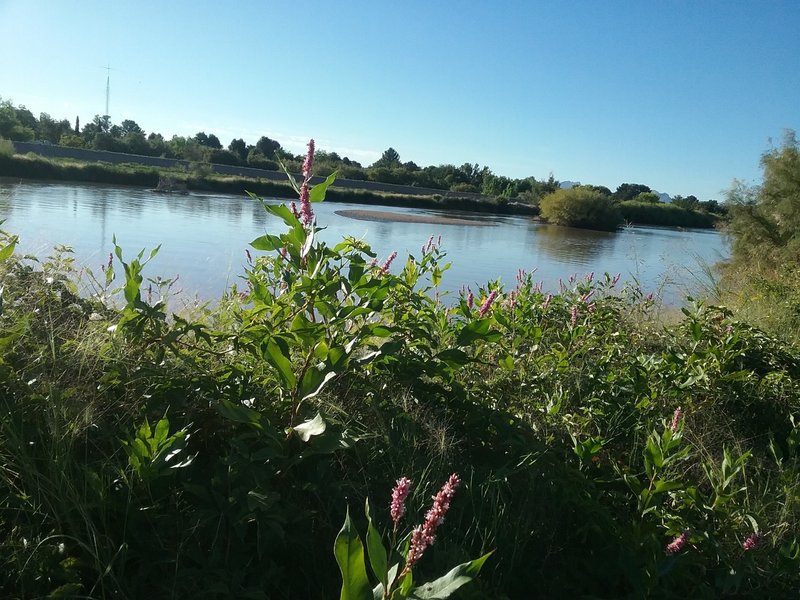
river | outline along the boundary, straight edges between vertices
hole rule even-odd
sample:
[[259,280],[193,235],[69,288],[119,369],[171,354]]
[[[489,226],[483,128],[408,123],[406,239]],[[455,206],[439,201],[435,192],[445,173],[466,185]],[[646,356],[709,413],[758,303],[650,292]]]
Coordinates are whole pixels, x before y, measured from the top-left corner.
[[[394,250],[400,254],[394,265],[398,270],[409,253],[417,255],[430,235],[440,236],[452,268],[444,274],[443,291],[457,291],[463,284],[475,288],[499,277],[508,287],[513,287],[518,269],[534,270],[546,289],[554,290],[572,275],[621,273],[623,281],[637,281],[646,293],[653,292],[669,305],[679,305],[686,294],[702,293],[707,268],[730,254],[724,237],[715,231],[633,227],[610,233],[543,225],[526,217],[459,213],[389,207],[372,207],[379,211],[417,215],[455,216],[490,226],[356,220],[335,213],[339,211],[366,209],[363,205],[323,202],[314,206],[319,225],[326,228],[319,237],[334,244],[347,234],[366,240],[382,261]],[[129,258],[143,248],[150,249],[161,243],[159,255],[146,267],[145,277],[180,277],[178,286],[184,299],[214,300],[242,276],[248,243],[266,232],[276,234],[283,232],[283,222],[266,214],[260,204],[246,197],[214,194],[162,195],[144,189],[95,185],[0,180],[0,219],[6,219],[1,229],[20,236],[19,251],[45,257],[57,243],[72,246],[77,263],[98,272],[112,249],[113,234]]]

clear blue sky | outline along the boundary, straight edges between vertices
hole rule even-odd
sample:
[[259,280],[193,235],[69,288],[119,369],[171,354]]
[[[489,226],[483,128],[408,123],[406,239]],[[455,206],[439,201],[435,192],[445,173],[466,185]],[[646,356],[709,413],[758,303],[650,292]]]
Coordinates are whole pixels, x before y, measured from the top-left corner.
[[547,177],[615,187],[624,182],[644,183],[662,192],[720,199],[735,177],[752,183],[760,177],[759,158],[771,139],[778,143],[785,128],[800,129],[800,1],[705,0],[699,1],[435,1],[427,0],[318,2],[231,1],[0,0],[0,95],[34,111],[85,123],[105,111],[106,64],[112,65],[110,114],[114,123],[131,117],[148,132],[185,135],[214,132],[225,145],[235,136],[253,143],[264,134],[301,153],[305,139],[315,136],[318,146],[369,164],[390,146],[419,165],[479,163],[502,175]]

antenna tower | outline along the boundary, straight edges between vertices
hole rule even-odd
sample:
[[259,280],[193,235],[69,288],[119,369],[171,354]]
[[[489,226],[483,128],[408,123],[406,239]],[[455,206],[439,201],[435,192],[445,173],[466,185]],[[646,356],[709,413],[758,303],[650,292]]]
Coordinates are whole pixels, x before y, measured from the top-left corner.
[[106,92],[105,109],[105,115],[108,116],[109,114],[110,86],[110,71],[111,69],[109,64],[106,68],[107,72]]

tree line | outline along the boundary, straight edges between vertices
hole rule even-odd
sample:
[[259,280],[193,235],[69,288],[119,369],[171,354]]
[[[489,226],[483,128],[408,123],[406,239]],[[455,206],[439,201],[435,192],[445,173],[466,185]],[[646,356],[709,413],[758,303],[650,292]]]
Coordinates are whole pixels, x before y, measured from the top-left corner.
[[[169,158],[278,171],[283,164],[290,172],[300,172],[304,156],[292,154],[277,141],[263,135],[254,145],[240,138],[233,138],[225,148],[216,134],[201,131],[192,136],[174,135],[168,139],[156,132],[148,133],[133,120],[127,118],[118,124],[113,123],[109,115],[95,115],[91,121],[82,125],[77,116],[74,123],[66,119],[57,120],[44,112],[37,117],[23,105],[15,106],[11,101],[0,98],[0,138],[18,141],[41,141],[64,146]],[[315,168],[318,175],[326,176],[336,170],[341,179],[364,180],[401,185],[422,187],[460,193],[472,193],[490,197],[512,199],[537,206],[544,197],[560,189],[561,185],[551,174],[545,180],[532,177],[512,178],[496,174],[488,167],[475,163],[431,165],[423,168],[412,161],[402,161],[398,151],[389,146],[377,161],[367,166],[332,151],[317,150]],[[584,186],[618,202],[634,200],[638,202],[657,203],[662,201],[646,184],[622,183],[614,192],[603,186]],[[683,208],[721,214],[725,209],[715,200],[702,201],[691,195],[673,197],[672,203]]]

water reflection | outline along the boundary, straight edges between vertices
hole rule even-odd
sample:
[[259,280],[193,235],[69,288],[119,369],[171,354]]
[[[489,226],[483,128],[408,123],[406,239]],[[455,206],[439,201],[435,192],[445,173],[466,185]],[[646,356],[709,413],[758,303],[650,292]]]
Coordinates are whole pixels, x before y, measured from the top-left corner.
[[[94,185],[0,181],[0,219],[7,219],[3,229],[21,235],[21,251],[45,255],[56,242],[73,246],[78,262],[97,269],[112,248],[111,238],[114,234],[128,256],[162,243],[161,253],[147,269],[147,275],[171,277],[180,272],[183,290],[213,300],[243,272],[244,250],[253,239],[267,232],[282,233],[283,221],[265,212],[259,203],[247,197],[204,194],[167,196],[140,189]],[[421,223],[360,221],[334,214],[336,210],[365,209],[361,205],[324,203],[315,205],[319,224],[327,227],[318,237],[333,245],[347,235],[365,239],[381,259],[393,252],[417,255],[430,235],[440,235],[453,267],[444,277],[444,289],[454,291],[464,284],[474,286],[500,277],[506,284],[513,285],[517,269],[536,270],[546,289],[557,289],[559,279],[591,271],[617,273],[637,278],[646,289],[657,289],[665,277],[678,280],[690,279],[688,271],[699,260],[711,264],[728,255],[721,236],[715,233],[631,227],[615,234],[541,225],[528,218],[383,207],[380,211],[416,214],[440,214],[492,223],[486,227]]]

